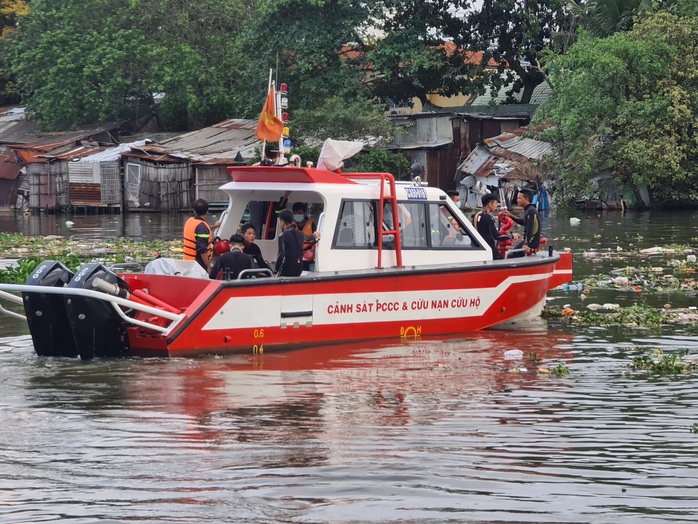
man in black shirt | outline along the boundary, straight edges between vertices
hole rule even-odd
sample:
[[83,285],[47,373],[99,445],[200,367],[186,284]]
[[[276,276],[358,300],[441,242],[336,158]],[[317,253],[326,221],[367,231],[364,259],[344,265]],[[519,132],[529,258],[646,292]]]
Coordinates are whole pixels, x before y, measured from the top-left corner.
[[272,270],[268,263],[264,260],[259,246],[255,244],[256,236],[256,231],[254,225],[251,223],[246,223],[241,226],[241,234],[244,240],[243,253],[247,254],[253,257],[258,267]]
[[230,239],[231,248],[230,252],[222,254],[215,263],[210,273],[209,277],[212,279],[235,280],[243,270],[256,268],[256,265],[252,257],[242,252],[244,244],[244,240],[242,236],[238,234],[233,234]]
[[500,234],[496,227],[493,219],[491,215],[497,208],[497,199],[495,195],[491,194],[487,194],[482,197],[482,210],[476,213],[473,217],[473,223],[482,237],[492,249],[493,259],[501,259],[502,256],[498,249],[497,241],[510,240],[509,236]]
[[277,276],[298,276],[302,273],[303,267],[303,248],[304,236],[302,232],[298,230],[294,222],[292,212],[286,209],[279,213],[279,220],[282,233],[278,238],[278,257],[276,263]]
[[540,246],[541,231],[540,220],[536,207],[531,203],[533,196],[531,191],[527,189],[522,189],[517,196],[517,204],[524,209],[524,214],[522,218],[511,215],[508,210],[503,213],[512,218],[517,224],[522,225],[524,229],[522,241],[515,245],[513,249],[523,249],[523,252],[518,252],[511,257],[529,255],[534,254]]

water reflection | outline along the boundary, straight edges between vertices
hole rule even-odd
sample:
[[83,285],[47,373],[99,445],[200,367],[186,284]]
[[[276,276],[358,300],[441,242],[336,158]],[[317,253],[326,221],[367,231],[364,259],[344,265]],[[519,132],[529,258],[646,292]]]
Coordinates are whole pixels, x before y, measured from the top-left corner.
[[[0,508],[2,522],[21,522],[70,518],[77,522],[142,520],[148,522],[270,522],[389,521],[459,522],[682,522],[696,509],[698,439],[687,429],[698,420],[696,377],[657,378],[631,373],[628,364],[635,352],[659,346],[669,352],[681,347],[698,350],[695,334],[649,334],[617,343],[609,339],[605,330],[583,329],[574,332],[552,329],[537,333],[485,332],[446,341],[425,340],[402,344],[349,345],[258,356],[195,359],[102,361],[82,362],[34,357],[25,336],[0,345],[0,408],[3,412],[3,465],[10,475],[0,480],[0,496],[13,503]],[[538,372],[562,362],[572,371],[566,379]]]

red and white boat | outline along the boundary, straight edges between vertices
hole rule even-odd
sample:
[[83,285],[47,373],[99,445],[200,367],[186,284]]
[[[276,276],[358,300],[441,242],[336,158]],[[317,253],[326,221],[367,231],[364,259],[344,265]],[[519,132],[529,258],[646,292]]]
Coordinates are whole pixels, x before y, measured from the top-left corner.
[[[572,279],[572,254],[556,252],[550,247],[528,257],[494,260],[491,251],[470,222],[442,190],[417,184],[395,182],[391,174],[339,173],[319,168],[275,167],[229,167],[232,180],[221,188],[230,198],[218,236],[226,238],[235,233],[247,212],[284,200],[307,203],[315,211],[321,236],[311,270],[298,277],[241,278],[230,282],[170,274],[130,273],[116,275],[99,263],[87,263],[74,274],[57,262],[43,261],[25,285],[0,284],[1,295],[23,304],[36,352],[41,355],[79,356],[83,358],[125,356],[170,357],[236,353],[262,353],[290,348],[374,339],[418,339],[422,337],[445,336],[518,322],[540,314],[548,291]],[[275,213],[269,212],[259,244],[265,259],[275,261],[277,250]]]

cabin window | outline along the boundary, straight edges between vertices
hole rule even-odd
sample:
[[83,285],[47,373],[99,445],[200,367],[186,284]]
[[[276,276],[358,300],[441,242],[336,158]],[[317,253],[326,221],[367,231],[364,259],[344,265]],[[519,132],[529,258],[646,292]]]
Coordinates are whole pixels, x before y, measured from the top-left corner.
[[370,248],[374,245],[375,237],[375,225],[374,212],[371,203],[367,201],[345,201],[342,205],[340,215],[335,233],[334,245],[339,248]]
[[432,248],[460,249],[472,247],[480,247],[470,236],[467,229],[459,222],[458,218],[452,215],[449,209],[444,205],[430,202],[429,207],[430,239]]
[[[428,248],[427,237],[427,221],[424,203],[398,203],[398,207],[399,227],[401,235],[401,244],[403,248],[419,248],[423,249]],[[386,203],[384,207],[384,221],[387,228],[393,229],[392,210],[392,204]]]

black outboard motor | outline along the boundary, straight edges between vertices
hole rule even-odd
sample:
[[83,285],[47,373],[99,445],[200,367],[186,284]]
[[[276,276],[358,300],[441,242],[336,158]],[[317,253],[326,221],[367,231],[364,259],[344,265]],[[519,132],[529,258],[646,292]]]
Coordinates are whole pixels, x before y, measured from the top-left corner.
[[[79,354],[82,359],[91,359],[95,357],[104,357],[111,358],[129,356],[129,347],[125,323],[115,310],[113,304],[94,298],[74,295],[64,296],[66,310],[69,324]],[[97,279],[117,286],[126,292],[130,292],[130,288],[126,282],[101,264],[96,262],[85,263],[70,281],[68,288],[77,288],[96,291],[100,291],[99,287],[94,284]]]
[[[63,296],[56,294],[40,293],[22,293],[25,311],[35,351],[39,356],[51,356],[76,357],[78,353],[67,318]],[[25,285],[49,287],[66,287],[73,276],[73,272],[61,263],[56,261],[46,260],[40,264],[26,281]]]

